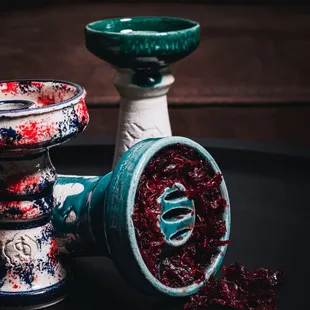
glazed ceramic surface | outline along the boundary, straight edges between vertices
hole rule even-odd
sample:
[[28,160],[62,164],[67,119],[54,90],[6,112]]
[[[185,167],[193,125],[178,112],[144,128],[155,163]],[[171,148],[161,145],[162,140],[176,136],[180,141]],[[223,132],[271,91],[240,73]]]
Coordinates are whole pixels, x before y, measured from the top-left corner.
[[168,66],[191,54],[198,47],[200,39],[200,25],[196,22],[180,18],[168,17],[130,17],[124,18],[110,19],[92,22],[86,26],[85,31],[86,46],[89,51],[101,59],[109,63],[117,69],[114,83],[121,97],[118,129],[114,162],[114,166],[123,153],[137,142],[147,138],[171,136],[171,130],[167,106],[167,93],[174,80]]
[[38,80],[39,81],[0,81],[0,185],[0,295],[1,303],[8,307],[20,306],[34,308],[39,308],[62,299],[66,292],[67,278],[67,272],[62,266],[57,257],[58,250],[54,236],[54,230],[50,218],[54,205],[53,187],[58,176],[50,160],[48,148],[67,141],[83,131],[88,122],[88,115],[84,99],[86,94],[84,89],[77,85],[72,83],[60,81]]
[[[188,146],[199,152],[211,165],[215,172],[220,172],[220,169],[210,154],[202,147],[190,139],[179,137],[158,138],[148,139],[138,142],[121,157],[113,172],[101,177],[59,176],[56,185],[56,194],[57,206],[53,212],[53,222],[63,253],[68,253],[82,255],[83,251],[92,249],[92,254],[106,255],[112,258],[115,264],[126,281],[131,285],[142,291],[155,295],[185,296],[190,295],[198,291],[204,282],[180,288],[172,288],[164,285],[153,276],[146,266],[141,256],[136,239],[132,217],[137,187],[142,173],[147,164],[155,154],[165,147],[181,144]],[[181,246],[187,242],[195,225],[195,207],[193,201],[185,197],[181,200],[175,201],[171,200],[167,202],[164,198],[176,189],[176,185],[180,189],[187,189],[181,184],[176,183],[171,187],[166,189],[162,195],[157,198],[161,203],[162,209],[160,225],[167,244],[174,246]],[[191,216],[185,218],[181,224],[172,222],[167,223],[162,215],[170,210],[182,207],[191,209]],[[205,272],[205,279],[216,273],[222,262],[227,246],[223,246]],[[224,214],[227,231],[222,240],[228,240],[230,229],[230,208],[228,207]],[[173,241],[170,237],[185,228],[189,228],[186,236]],[[221,195],[227,202],[229,207],[229,198],[224,180],[221,185]]]
[[151,66],[164,67],[181,59],[188,55],[198,47],[200,39],[200,28],[197,22],[179,18],[171,17],[145,17],[140,17],[116,18],[92,22],[86,26],[86,46],[93,54],[119,68],[133,68],[135,69],[150,68]]
[[104,198],[106,190],[111,178],[111,173],[101,177],[95,176],[59,175],[58,179],[55,186],[54,193],[56,201],[52,219],[56,232],[56,239],[59,250],[62,255],[78,256],[93,255],[109,255],[107,250],[104,229]]

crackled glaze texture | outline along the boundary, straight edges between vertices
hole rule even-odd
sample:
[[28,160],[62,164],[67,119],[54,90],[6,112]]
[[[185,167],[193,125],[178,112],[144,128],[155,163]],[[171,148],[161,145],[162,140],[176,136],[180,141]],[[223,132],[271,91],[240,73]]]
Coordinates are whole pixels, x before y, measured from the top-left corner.
[[57,174],[50,160],[48,148],[67,141],[74,137],[84,129],[89,119],[85,103],[85,90],[76,84],[60,81],[37,80],[39,81],[0,81],[0,233],[0,295],[1,303],[7,307],[21,306],[34,309],[43,307],[61,300],[65,296],[68,282],[68,275],[58,258],[58,252],[51,217],[55,202],[53,189],[57,178]]
[[168,66],[187,56],[198,47],[200,39],[200,27],[197,22],[180,18],[168,17],[128,17],[102,20],[89,23],[85,28],[85,36],[86,46],[91,53],[115,67],[116,73],[114,83],[121,97],[118,127],[114,161],[113,166],[117,163],[122,154],[136,143],[144,139],[156,137],[166,137],[172,135],[171,130],[167,105],[167,93],[174,80]]

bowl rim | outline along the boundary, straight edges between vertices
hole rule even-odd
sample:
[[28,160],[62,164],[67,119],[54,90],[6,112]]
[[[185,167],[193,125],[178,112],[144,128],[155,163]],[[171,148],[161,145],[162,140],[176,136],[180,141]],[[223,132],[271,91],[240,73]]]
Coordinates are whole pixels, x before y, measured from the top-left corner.
[[[197,152],[201,154],[206,161],[208,161],[215,172],[222,173],[219,167],[210,153],[206,149],[196,142],[188,138],[176,136],[161,138],[151,138],[140,141],[126,152],[119,161],[114,170],[110,184],[114,184],[116,180],[123,182],[123,173],[128,173],[126,166],[127,156],[125,154],[135,154],[134,156],[141,155],[135,164],[131,163],[131,167],[130,171],[131,179],[126,182],[130,183],[126,189],[122,186],[122,194],[125,198],[123,201],[125,210],[121,216],[124,222],[124,229],[127,231],[122,233],[120,237],[126,239],[126,243],[128,242],[131,248],[130,261],[135,261],[141,273],[148,284],[152,286],[152,290],[172,296],[178,297],[191,295],[197,292],[205,283],[209,278],[219,270],[227,250],[228,245],[219,246],[219,251],[209,265],[205,270],[205,277],[204,281],[177,288],[170,287],[157,280],[147,267],[142,256],[137,242],[134,224],[133,225],[132,216],[134,209],[134,203],[139,181],[142,174],[146,166],[153,156],[164,148],[170,146],[180,144],[194,148]],[[230,235],[231,223],[230,199],[224,177],[223,178],[220,188],[222,196],[227,202],[227,207],[223,214],[223,218],[226,225],[226,232],[221,240],[228,240]],[[111,255],[121,270],[122,274],[126,274],[126,270],[128,266],[120,266],[119,261],[123,258],[114,256],[113,249],[117,245],[111,244],[109,247]],[[115,195],[118,195],[117,191],[113,192],[110,186],[106,199],[108,207],[110,201],[115,200]],[[107,238],[109,234],[109,228],[106,234]]]
[[[186,32],[191,31],[196,31],[200,29],[200,24],[194,20],[176,17],[164,16],[135,16],[131,17],[122,17],[97,20],[89,23],[85,26],[85,30],[90,33],[94,33],[104,35],[114,36],[121,37],[162,37],[168,35],[179,35]],[[156,20],[163,19],[169,21],[177,21],[185,23],[189,25],[189,27],[184,29],[167,31],[163,32],[149,32],[151,33],[141,31],[137,33],[133,32],[126,33],[105,30],[97,30],[92,28],[93,26],[103,22],[108,23],[109,22],[124,21],[124,22],[132,20],[140,20],[142,19]]]
[[[13,79],[11,80],[0,80],[0,84],[11,83],[21,83],[19,84],[35,82],[49,83],[62,84],[69,85],[75,88],[77,92],[75,95],[67,99],[57,103],[41,107],[29,109],[9,110],[4,111],[0,111],[0,118],[7,117],[19,117],[33,115],[37,115],[51,112],[59,110],[72,105],[72,103],[76,101],[79,102],[80,99],[84,99],[86,96],[86,90],[81,86],[73,82],[64,80],[52,79]],[[19,100],[19,99],[11,98],[13,99],[0,99],[0,101]],[[25,99],[20,99],[23,100]]]

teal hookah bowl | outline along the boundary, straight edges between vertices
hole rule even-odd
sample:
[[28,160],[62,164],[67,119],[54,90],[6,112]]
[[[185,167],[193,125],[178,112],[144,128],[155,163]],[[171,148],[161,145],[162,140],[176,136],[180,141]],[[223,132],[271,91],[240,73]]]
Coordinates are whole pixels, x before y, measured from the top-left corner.
[[52,80],[14,80],[12,81],[0,81],[0,299],[1,309],[20,307],[34,309],[39,309],[56,303],[62,300],[66,295],[69,281],[68,271],[62,265],[57,256],[57,249],[51,217],[54,206],[53,188],[57,178],[55,169],[51,162],[48,149],[63,143],[75,137],[85,129],[89,119],[84,99],[86,95],[85,89],[71,82]]
[[[122,276],[129,285],[147,294],[178,297],[190,295],[198,291],[210,277],[216,273],[226,252],[230,229],[230,208],[228,194],[224,179],[219,180],[216,176],[221,175],[221,171],[212,157],[202,146],[188,138],[175,137],[153,138],[140,141],[123,154],[112,172],[104,176],[59,176],[55,188],[56,206],[53,212],[53,224],[56,230],[56,237],[61,253],[73,256],[94,255],[103,255],[111,258]],[[214,246],[208,262],[204,265],[200,253],[194,254],[196,242],[213,242],[206,239],[211,229],[221,238]],[[179,275],[180,283],[169,283],[170,273],[178,270],[177,261],[170,257],[177,253],[184,258],[183,273]],[[200,268],[199,278],[193,275],[195,271],[193,266],[184,267],[186,257],[190,254],[195,266]],[[207,189],[215,186],[217,190],[208,196],[208,206],[201,203],[204,192],[201,188]],[[208,166],[212,173],[206,179],[199,177],[199,170]],[[207,218],[203,219],[203,213],[208,210],[204,216],[217,216],[215,227]],[[189,165],[198,157],[199,167]],[[154,239],[144,238],[147,231],[151,233]],[[169,168],[177,174],[169,178]],[[192,193],[201,193],[194,197]],[[144,208],[145,204],[149,206],[148,210]],[[178,151],[186,149],[186,153]],[[166,161],[169,153],[170,161]],[[192,178],[197,181],[191,183]],[[171,155],[170,151],[177,153]],[[148,246],[154,244],[153,248]]]
[[172,65],[185,58],[195,51],[199,45],[200,39],[200,26],[197,22],[181,18],[157,16],[141,16],[139,17],[128,17],[99,20],[87,24],[85,28],[85,44],[90,53],[111,65],[115,70],[114,84],[121,97],[114,161],[114,166],[123,153],[140,140],[148,138],[166,137],[172,135],[167,104],[167,94],[175,79],[171,71]]

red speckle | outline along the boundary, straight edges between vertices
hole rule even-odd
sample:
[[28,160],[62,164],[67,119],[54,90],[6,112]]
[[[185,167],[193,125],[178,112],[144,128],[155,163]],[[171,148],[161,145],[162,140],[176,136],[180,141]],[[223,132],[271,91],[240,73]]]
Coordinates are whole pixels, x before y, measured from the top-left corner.
[[78,116],[80,124],[81,123],[83,123],[88,124],[89,120],[89,116],[86,104],[84,99],[80,99],[79,103],[76,109],[76,112]]
[[65,90],[66,92],[69,86],[68,84],[61,84],[61,88]]
[[46,95],[43,95],[39,96],[37,100],[37,104],[39,107],[43,106],[47,106],[53,104],[55,104],[55,97],[53,96]]
[[[39,208],[35,208],[32,203],[28,203],[24,201],[8,201],[4,202],[1,202],[0,207],[0,213],[6,217],[4,218],[15,219],[25,219],[34,218],[40,215],[40,210]],[[9,212],[11,211],[16,211],[14,212]]]
[[57,258],[58,252],[58,248],[56,242],[56,240],[54,239],[52,239],[50,245],[50,249],[48,255],[51,260],[52,263],[55,264],[58,262]]
[[18,285],[14,284],[13,287],[13,289],[15,289],[19,288]]
[[7,182],[8,185],[6,189],[7,192],[16,193],[16,194],[25,192],[27,189],[31,188],[33,192],[37,192],[39,189],[39,185],[41,180],[40,176],[27,175],[22,178],[18,177],[20,176],[15,176],[8,179]]
[[15,82],[9,82],[1,84],[1,86],[5,85],[6,86],[5,88],[1,90],[3,94],[8,93],[16,94],[17,92],[17,83]]
[[36,87],[40,90],[44,87],[44,83],[42,82],[33,81],[32,80],[31,85]]
[[48,126],[44,124],[43,126],[41,122],[33,121],[29,121],[25,123],[24,124],[17,127],[17,131],[22,137],[23,138],[15,143],[20,144],[33,144],[44,141],[49,138],[52,137],[55,129],[53,123]]
[[41,125],[39,124],[35,121],[28,121],[28,122],[22,125],[20,125],[18,129],[18,133],[22,136],[22,141],[26,141],[30,144],[38,142],[42,136],[43,135]]

